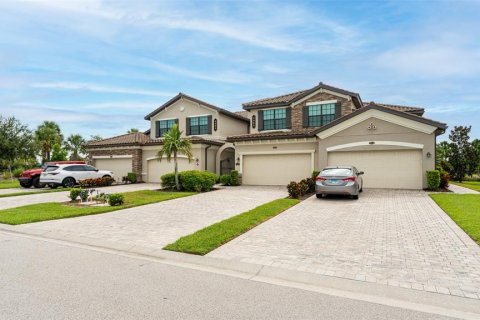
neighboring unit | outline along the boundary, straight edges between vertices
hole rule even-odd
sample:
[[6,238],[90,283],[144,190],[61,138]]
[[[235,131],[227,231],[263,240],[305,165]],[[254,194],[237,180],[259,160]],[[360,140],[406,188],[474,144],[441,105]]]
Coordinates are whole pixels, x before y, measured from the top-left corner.
[[158,182],[161,175],[172,171],[173,166],[165,161],[159,162],[156,155],[162,143],[161,137],[174,123],[178,123],[185,136],[193,141],[195,159],[191,164],[184,158],[180,164],[180,170],[197,169],[223,174],[235,169],[241,173],[243,184],[252,185],[285,185],[291,181],[298,181],[327,166],[347,165],[354,166],[364,172],[364,188],[392,188],[421,189],[426,186],[425,171],[434,169],[436,136],[445,132],[447,125],[423,117],[424,108],[374,103],[363,104],[359,94],[321,83],[313,88],[276,97],[258,100],[242,104],[245,111],[233,113],[181,93],[145,117],[151,123],[147,134],[135,133],[89,143],[87,149],[96,167],[114,171],[118,178],[130,171],[136,172],[143,181]]

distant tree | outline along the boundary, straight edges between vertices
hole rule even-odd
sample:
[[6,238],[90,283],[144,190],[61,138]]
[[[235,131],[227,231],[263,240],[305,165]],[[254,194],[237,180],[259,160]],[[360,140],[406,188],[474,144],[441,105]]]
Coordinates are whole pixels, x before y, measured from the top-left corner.
[[70,152],[71,152],[69,159],[72,160],[83,160],[83,155],[85,154],[85,150],[84,145],[86,142],[84,138],[79,134],[71,134],[66,140],[64,144],[66,150]]
[[39,153],[42,158],[43,162],[51,160],[51,155],[52,149],[54,144],[62,144],[63,138],[60,128],[58,124],[52,121],[44,121],[41,125],[40,124],[35,132],[35,140],[40,152]]
[[[473,147],[475,148],[478,159],[480,159],[480,139],[474,139],[472,142]],[[479,174],[480,174],[480,162],[479,165],[477,167],[476,173]]]
[[13,117],[5,118],[0,115],[0,161],[6,165],[10,172],[10,176],[12,176],[12,167],[15,162],[21,160],[28,161],[35,157],[35,154],[33,144],[33,135],[26,125],[22,124],[20,121]]
[[449,162],[452,166],[452,178],[457,181],[462,181],[467,174],[472,175],[478,167],[479,159],[476,151],[472,143],[469,142],[469,133],[472,127],[460,126],[455,126],[449,136],[451,142],[447,157]]
[[191,141],[187,139],[181,137],[182,132],[179,129],[177,124],[174,124],[171,129],[164,134],[163,139],[163,144],[161,148],[157,155],[160,162],[165,155],[169,163],[173,155],[174,164],[175,182],[177,190],[180,190],[180,187],[178,175],[178,161],[177,157],[179,153],[187,156],[189,162],[191,162],[193,158]]
[[132,133],[136,133],[139,132],[139,129],[135,128],[132,128],[127,131],[128,134]]
[[104,138],[99,135],[91,135],[89,141],[97,141],[104,140],[102,139]]
[[66,150],[62,148],[61,144],[55,143],[52,148],[51,161],[63,161],[67,160],[67,154],[68,154]]

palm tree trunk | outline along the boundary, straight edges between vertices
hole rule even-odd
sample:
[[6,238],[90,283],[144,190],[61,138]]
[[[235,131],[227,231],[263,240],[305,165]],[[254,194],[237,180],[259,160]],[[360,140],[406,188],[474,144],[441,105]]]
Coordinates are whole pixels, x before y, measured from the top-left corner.
[[178,173],[178,168],[177,157],[177,153],[175,150],[174,155],[175,172],[175,180],[176,188],[179,192],[180,190],[179,180]]

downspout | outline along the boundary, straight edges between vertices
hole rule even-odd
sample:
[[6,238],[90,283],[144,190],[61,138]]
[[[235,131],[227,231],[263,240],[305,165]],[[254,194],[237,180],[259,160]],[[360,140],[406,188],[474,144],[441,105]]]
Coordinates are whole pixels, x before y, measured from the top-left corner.
[[211,146],[212,145],[208,145],[205,149],[205,171],[208,171],[208,150]]

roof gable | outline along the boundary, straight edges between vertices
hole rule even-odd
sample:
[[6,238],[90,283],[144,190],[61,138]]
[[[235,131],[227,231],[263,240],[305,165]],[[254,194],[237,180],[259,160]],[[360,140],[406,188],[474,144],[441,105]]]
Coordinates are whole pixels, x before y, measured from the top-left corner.
[[243,121],[249,123],[249,119],[246,118],[240,115],[218,107],[203,101],[190,96],[183,93],[180,93],[174,97],[156,109],[152,112],[145,116],[144,120],[150,120],[153,116],[157,114],[169,106],[175,103],[181,99],[185,99],[212,109],[220,113],[235,119]]

